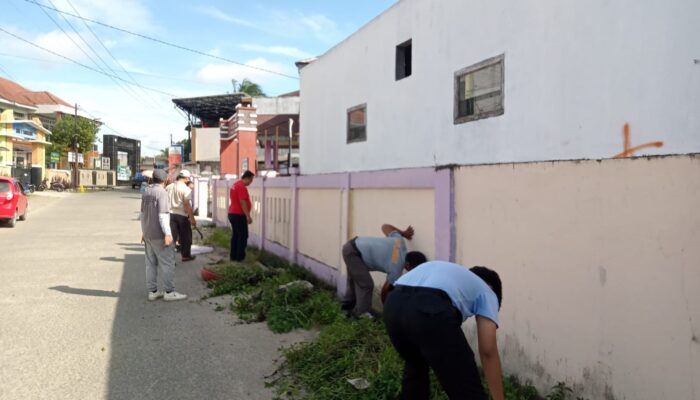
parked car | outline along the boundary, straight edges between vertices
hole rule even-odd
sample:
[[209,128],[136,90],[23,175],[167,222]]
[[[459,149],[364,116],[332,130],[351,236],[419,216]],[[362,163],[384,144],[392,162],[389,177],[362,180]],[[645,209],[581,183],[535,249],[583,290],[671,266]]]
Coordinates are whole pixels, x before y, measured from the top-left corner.
[[132,189],[140,188],[142,183],[144,182],[148,183],[148,177],[144,176],[141,172],[137,172],[131,181]]
[[17,220],[24,220],[27,218],[28,206],[28,200],[21,183],[17,179],[6,177],[0,177],[0,220],[4,220],[7,221],[10,227],[14,227]]

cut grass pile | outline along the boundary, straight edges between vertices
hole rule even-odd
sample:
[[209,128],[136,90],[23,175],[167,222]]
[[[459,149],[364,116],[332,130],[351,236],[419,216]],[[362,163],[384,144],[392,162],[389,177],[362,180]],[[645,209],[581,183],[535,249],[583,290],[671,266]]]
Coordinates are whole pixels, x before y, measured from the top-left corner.
[[[249,249],[245,262],[237,263],[223,262],[211,267],[221,278],[208,284],[211,289],[209,298],[228,294],[235,296],[231,308],[244,322],[267,322],[269,328],[276,333],[288,332],[300,328],[307,329],[329,324],[342,317],[340,307],[331,291],[302,267],[290,265],[286,260],[255,249]],[[313,284],[312,288],[306,286],[298,281],[305,281]],[[293,282],[298,282],[285,289],[280,287]]]
[[[297,344],[281,350],[285,357],[283,363],[268,383],[280,399],[338,399],[349,400],[396,399],[400,392],[403,363],[391,344],[382,321],[362,319],[354,320],[346,318],[341,311],[333,291],[300,266],[289,264],[285,259],[248,247],[246,260],[242,263],[219,262],[210,268],[220,275],[221,279],[207,283],[211,289],[209,297],[231,294],[235,297],[230,307],[244,322],[265,322],[273,332],[281,333],[299,329],[319,328],[319,335],[314,341]],[[504,380],[505,400],[569,400],[572,390],[563,383],[557,384],[546,397],[541,397],[533,386],[520,383],[516,377],[508,377]],[[228,230],[215,229],[205,242],[222,248],[228,246],[230,235]],[[431,376],[431,399],[442,400],[448,398],[435,378]],[[359,390],[348,381],[360,378],[370,385]],[[279,287],[297,281],[306,281],[313,284],[313,289],[299,283],[283,289]]]

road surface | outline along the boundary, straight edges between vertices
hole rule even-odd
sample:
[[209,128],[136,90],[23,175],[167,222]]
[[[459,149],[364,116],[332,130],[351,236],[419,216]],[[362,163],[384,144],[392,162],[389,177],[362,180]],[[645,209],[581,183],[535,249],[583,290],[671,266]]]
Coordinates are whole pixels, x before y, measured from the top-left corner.
[[146,301],[145,273],[137,212],[141,201],[138,192],[129,190],[116,191],[79,194],[36,193],[30,197],[30,209],[27,221],[19,221],[16,228],[0,227],[0,399],[206,399],[271,399],[273,394],[264,385],[264,377],[274,370],[274,362],[279,356],[278,347],[297,341],[308,333],[274,335],[262,324],[242,325],[227,311],[217,312],[209,302],[199,300],[206,290],[198,275],[198,269],[208,261],[201,256],[193,263],[177,263],[176,289],[191,296],[184,302]]

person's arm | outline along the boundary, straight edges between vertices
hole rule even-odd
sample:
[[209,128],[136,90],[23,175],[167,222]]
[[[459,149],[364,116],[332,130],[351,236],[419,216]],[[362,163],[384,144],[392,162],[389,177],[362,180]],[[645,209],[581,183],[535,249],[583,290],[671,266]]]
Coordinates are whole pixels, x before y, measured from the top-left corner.
[[402,237],[407,238],[405,239],[411,240],[414,234],[414,229],[410,225],[404,230],[403,231],[390,224],[383,224],[381,228],[382,231],[385,236],[389,236],[392,232],[396,231],[400,233]]
[[485,317],[477,315],[476,318],[478,341],[479,353],[482,366],[490,394],[493,400],[503,400],[504,396],[501,365],[498,351],[496,330],[497,326],[495,322]]
[[159,220],[160,226],[164,235],[164,242],[165,246],[170,246],[173,240],[170,225],[170,213],[159,213]]
[[381,298],[382,304],[384,304],[389,293],[391,291],[394,289],[394,285],[391,284],[387,281],[386,280],[381,290]]
[[241,208],[246,217],[247,223],[250,224],[252,223],[252,219],[250,214],[250,210],[248,209],[248,205],[245,199],[241,199],[240,202]]
[[188,216],[188,218],[192,226],[196,226],[196,221],[194,217],[194,212],[190,204],[189,199],[188,201],[186,197],[183,203],[183,207]]

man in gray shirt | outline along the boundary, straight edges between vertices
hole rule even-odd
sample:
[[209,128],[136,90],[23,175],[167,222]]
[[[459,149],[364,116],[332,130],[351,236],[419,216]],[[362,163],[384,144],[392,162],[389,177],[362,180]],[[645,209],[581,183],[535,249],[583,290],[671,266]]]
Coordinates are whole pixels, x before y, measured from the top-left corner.
[[[145,254],[148,300],[153,301],[161,297],[166,301],[186,300],[187,295],[174,291],[175,255],[170,225],[169,206],[169,198],[163,184],[167,178],[167,173],[160,168],[153,171],[152,184],[146,188],[142,196],[140,217],[142,232],[142,239],[145,244]],[[158,270],[160,268],[164,291],[158,290]]]
[[404,268],[410,270],[426,261],[426,257],[423,253],[415,251],[407,253],[405,239],[411,240],[415,232],[411,226],[402,231],[391,225],[385,224],[380,228],[386,237],[355,237],[344,245],[342,249],[343,258],[347,267],[347,281],[346,294],[342,303],[343,310],[350,312],[353,308],[356,314],[365,317],[372,318],[371,309],[374,283],[369,271],[379,271],[387,274],[387,278],[381,292],[382,302],[393,287],[394,282],[400,277]]

